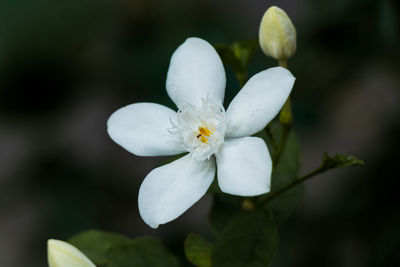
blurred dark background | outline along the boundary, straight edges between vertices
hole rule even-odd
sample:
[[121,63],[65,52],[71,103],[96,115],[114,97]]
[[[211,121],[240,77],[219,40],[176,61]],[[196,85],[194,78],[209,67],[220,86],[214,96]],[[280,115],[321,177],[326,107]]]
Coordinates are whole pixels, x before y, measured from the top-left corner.
[[[46,266],[46,239],[51,238],[66,239],[82,230],[93,228],[123,233],[131,237],[156,234],[177,254],[183,255],[183,241],[188,231],[211,235],[206,222],[211,198],[206,196],[180,218],[153,231],[140,219],[137,207],[137,193],[141,182],[149,171],[164,162],[167,158],[143,158],[134,156],[112,142],[106,133],[106,121],[111,113],[124,105],[139,101],[156,102],[173,107],[172,101],[168,99],[164,84],[170,57],[177,46],[190,36],[202,37],[212,43],[227,43],[257,37],[259,20],[269,6],[276,5],[287,11],[298,31],[298,49],[294,58],[289,61],[289,67],[297,78],[293,94],[295,125],[301,140],[303,160],[302,173],[308,172],[319,164],[323,152],[353,154],[364,160],[366,166],[349,169],[335,170],[307,182],[304,200],[291,218],[280,227],[280,250],[272,266],[400,266],[400,177],[398,173],[400,144],[400,36],[400,2],[396,0],[349,0],[253,1],[227,0],[216,1],[152,0],[0,0],[0,266]],[[276,63],[257,51],[251,66],[250,75],[272,66]],[[232,71],[227,67],[227,102],[239,90]]]

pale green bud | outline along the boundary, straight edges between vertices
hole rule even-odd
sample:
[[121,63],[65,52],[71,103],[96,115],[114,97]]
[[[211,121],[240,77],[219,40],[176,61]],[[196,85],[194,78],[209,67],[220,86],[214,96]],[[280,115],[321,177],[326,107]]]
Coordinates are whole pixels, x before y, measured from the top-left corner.
[[84,254],[75,247],[66,242],[58,240],[50,239],[47,243],[48,263],[50,267],[96,267]]
[[260,46],[262,50],[267,56],[271,56],[277,60],[285,60],[293,56],[296,50],[296,30],[290,19],[284,11],[276,6],[271,6],[265,13],[261,21],[259,32],[259,40]]

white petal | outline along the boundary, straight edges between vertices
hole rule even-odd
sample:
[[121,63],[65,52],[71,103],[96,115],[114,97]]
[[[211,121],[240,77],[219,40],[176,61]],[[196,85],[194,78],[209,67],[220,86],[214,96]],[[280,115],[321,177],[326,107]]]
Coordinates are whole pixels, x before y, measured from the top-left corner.
[[189,154],[171,163],[155,169],[148,174],[142,184],[139,191],[139,211],[144,221],[152,228],[157,228],[159,224],[163,224],[173,220],[178,217],[202,197],[206,192],[213,180],[215,173],[215,159],[199,161],[194,159]]
[[217,162],[218,181],[220,189],[224,192],[230,194],[242,196],[253,196],[263,194],[269,192],[272,166],[272,163],[267,146],[261,138],[253,137],[243,137],[241,138],[234,138],[225,140],[224,144],[216,156]]
[[222,62],[214,48],[207,41],[197,38],[188,38],[184,43],[179,46],[172,56],[167,76],[166,85],[168,94],[179,109],[183,103],[189,103],[196,106],[200,106],[202,97],[204,99],[209,97],[222,104],[224,97],[226,81],[224,68]]
[[291,73],[287,69],[280,67],[274,67],[261,72],[253,76],[245,85],[230,104],[226,112],[227,120],[227,125],[226,136],[233,137],[240,137],[254,134],[262,130],[278,113],[284,104],[290,93],[294,83],[295,79]]
[[47,245],[48,243],[48,261],[49,267],[95,267],[95,265],[80,251],[75,247],[66,242],[59,240],[49,239]]
[[176,112],[162,105],[151,103],[138,103],[126,106],[118,110],[111,115],[107,123],[109,135],[115,142],[133,154],[140,156],[152,156],[175,155],[185,151],[182,147],[180,141],[176,140],[176,136],[167,131],[172,128],[171,120],[175,120]]

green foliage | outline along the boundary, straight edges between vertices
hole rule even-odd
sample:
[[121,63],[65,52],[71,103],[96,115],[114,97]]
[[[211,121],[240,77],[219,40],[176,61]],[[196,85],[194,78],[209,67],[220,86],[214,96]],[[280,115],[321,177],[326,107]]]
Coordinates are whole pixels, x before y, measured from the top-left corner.
[[263,212],[257,211],[242,211],[234,214],[231,218],[221,234],[217,239],[212,256],[212,267],[223,267],[228,266],[232,267],[263,266],[268,266],[278,247],[279,242],[276,225],[273,219],[267,216]]
[[[275,167],[274,167],[271,179],[271,192],[264,197],[267,197],[275,193],[294,181],[298,175],[300,167],[300,147],[298,139],[294,131],[292,130],[287,135],[282,151],[276,161]],[[268,203],[267,207],[273,210],[278,221],[283,221],[289,217],[289,216],[297,206],[301,200],[303,193],[303,183],[290,189],[278,196]]]
[[272,160],[274,164],[277,162],[278,154],[279,156],[279,151],[284,143],[283,142],[283,125],[276,121],[272,121],[265,129],[258,133],[253,136],[261,138],[265,141],[266,145],[267,144],[270,155]]
[[247,76],[248,68],[250,60],[258,47],[258,38],[250,40],[241,42],[236,42],[231,45],[220,44],[214,45],[215,48],[222,60],[224,64],[225,64],[232,68],[235,72],[240,86],[243,86],[247,80]]
[[90,230],[81,233],[71,238],[68,242],[75,246],[93,261],[98,267],[120,267],[163,266],[172,267],[179,266],[178,260],[165,248],[161,241],[153,237],[142,237],[134,239],[130,239],[122,235],[96,230]]
[[271,192],[260,197],[259,201],[268,203],[263,207],[273,211],[277,221],[281,222],[288,218],[300,201],[303,194],[303,185],[301,184],[290,189],[270,201],[266,201],[274,194],[290,184],[298,177],[300,166],[300,145],[297,137],[294,131],[287,126],[277,121],[272,121],[265,130],[257,135],[265,140],[269,148],[270,153],[274,166],[271,179]]
[[286,185],[292,181],[297,177],[299,171],[300,165],[300,147],[297,136],[294,131],[290,131],[287,136],[286,141],[283,147],[283,150],[279,157],[273,170],[271,181],[272,182],[271,186],[272,192],[279,190]]
[[98,230],[88,230],[74,236],[68,240],[69,243],[75,246],[80,250],[95,263],[101,265],[105,264],[105,256],[104,256],[107,252],[111,248],[121,243],[129,240],[129,238],[119,234],[107,232],[103,232]]
[[201,267],[210,267],[211,265],[211,256],[213,248],[213,244],[205,240],[202,236],[196,234],[191,233],[187,237],[184,244],[185,250],[185,254],[188,259],[192,263],[196,266]]
[[243,198],[222,193],[214,195],[213,203],[209,212],[208,218],[210,226],[212,231],[215,235],[219,235],[222,231],[226,225],[233,214],[241,209],[241,205],[243,200]]
[[171,254],[167,250],[159,239],[152,237],[142,237],[136,239],[123,242],[115,246],[110,249],[107,256],[109,259],[110,263],[109,267],[131,267],[138,266],[170,267],[179,266],[177,259]]
[[320,168],[328,169],[340,167],[356,166],[365,164],[363,163],[365,162],[359,159],[354,156],[348,155],[336,155],[332,157],[331,157],[326,153],[324,153],[323,158],[322,164]]
[[278,121],[272,121],[263,132],[266,132],[268,137],[269,141],[266,141],[269,148],[270,153],[272,161],[273,161],[274,165],[277,165],[278,161],[278,159],[284,148],[286,140],[286,136],[288,132],[288,128],[284,125]]

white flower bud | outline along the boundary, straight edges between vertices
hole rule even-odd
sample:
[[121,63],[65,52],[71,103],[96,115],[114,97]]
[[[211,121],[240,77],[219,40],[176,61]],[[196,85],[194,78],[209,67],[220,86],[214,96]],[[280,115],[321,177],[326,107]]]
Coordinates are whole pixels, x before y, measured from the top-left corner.
[[259,32],[259,40],[260,46],[262,50],[267,56],[271,56],[277,60],[285,60],[293,56],[296,50],[296,30],[287,14],[281,9],[275,6],[271,6],[265,13],[261,21]]
[[58,240],[50,239],[47,243],[48,263],[50,267],[96,267],[84,254],[75,247],[66,242]]

